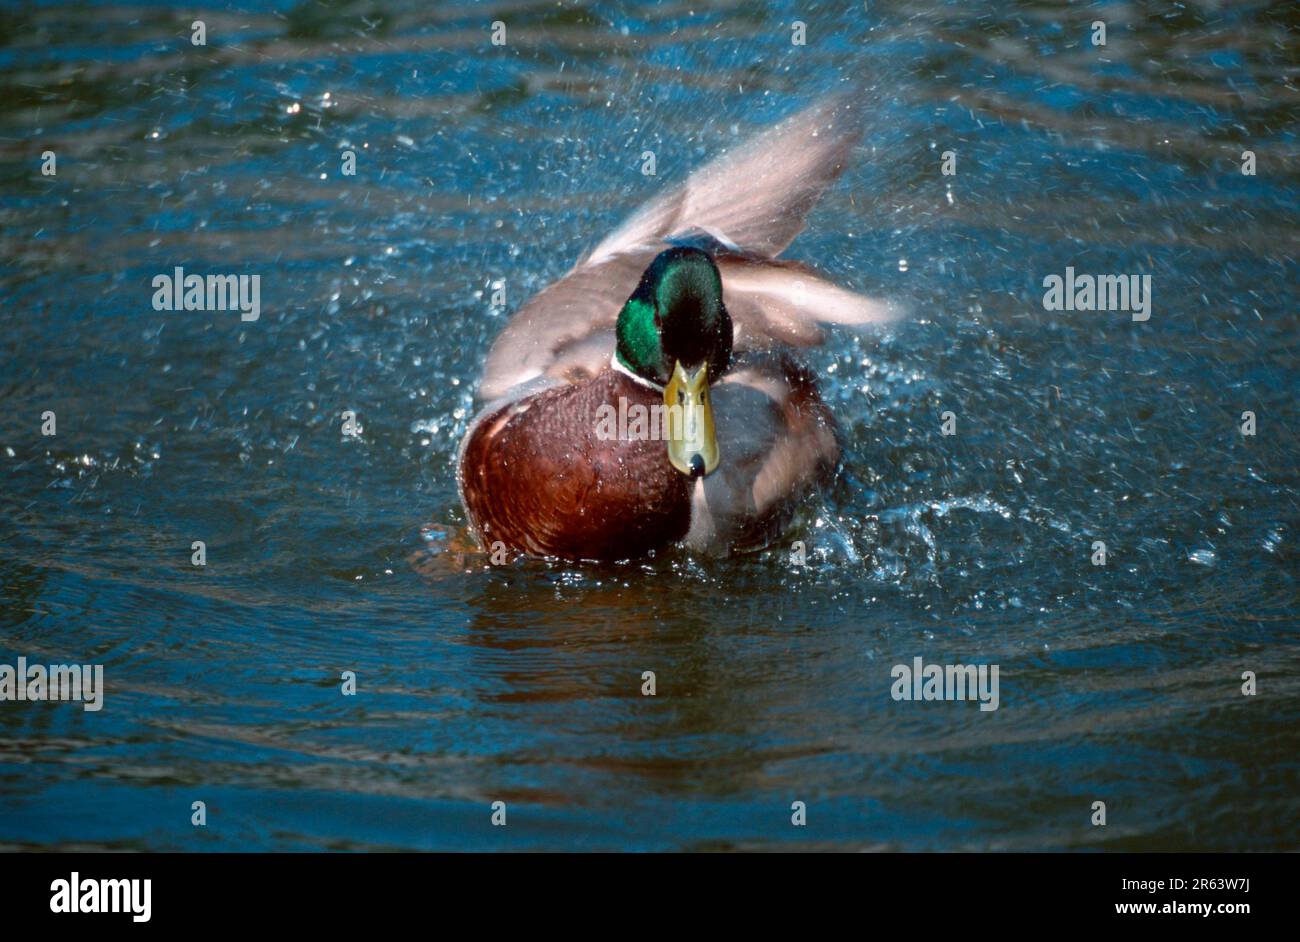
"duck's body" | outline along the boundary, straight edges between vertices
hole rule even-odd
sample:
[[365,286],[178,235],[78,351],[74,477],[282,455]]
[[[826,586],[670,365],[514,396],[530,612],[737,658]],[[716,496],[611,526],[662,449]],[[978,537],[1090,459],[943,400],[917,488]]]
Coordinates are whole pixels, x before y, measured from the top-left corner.
[[684,538],[690,523],[690,481],[667,462],[661,440],[601,440],[597,435],[601,407],[625,397],[630,405],[652,406],[661,396],[620,373],[608,368],[587,381],[557,386],[515,402],[508,402],[483,414],[466,438],[461,458],[463,495],[479,538],[487,546],[500,539],[510,548],[536,555],[599,559],[635,557]]
[[[491,350],[478,395],[488,403],[466,432],[459,455],[459,483],[471,527],[483,547],[574,559],[632,559],[677,543],[712,553],[761,546],[779,533],[800,499],[832,472],[839,454],[832,416],[818,394],[815,379],[797,360],[791,347],[821,342],[817,321],[860,324],[883,320],[886,307],[830,284],[809,269],[774,258],[802,227],[802,217],[839,172],[860,131],[849,98],[830,99],[767,132],[732,156],[711,163],[666,196],[647,205],[565,277],[540,293],[517,313]],[[684,404],[686,421],[647,438],[645,426],[627,422],[611,437],[611,417],[655,415],[673,402]]]

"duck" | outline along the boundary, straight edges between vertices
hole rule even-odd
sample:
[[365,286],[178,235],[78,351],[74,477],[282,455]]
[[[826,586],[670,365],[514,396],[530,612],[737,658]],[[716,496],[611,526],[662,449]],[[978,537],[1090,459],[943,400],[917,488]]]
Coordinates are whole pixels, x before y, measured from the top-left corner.
[[676,546],[714,556],[762,549],[778,539],[808,496],[832,481],[842,450],[835,419],[819,391],[818,378],[798,354],[825,341],[827,326],[866,327],[898,317],[898,306],[839,286],[809,265],[778,257],[802,230],[808,213],[843,171],[862,136],[865,110],[860,93],[842,92],[827,96],[710,161],[636,210],[564,275],[520,306],[489,348],[476,396],[478,408],[457,450],[457,482],[470,533],[485,552],[576,561],[621,561],[653,556]]

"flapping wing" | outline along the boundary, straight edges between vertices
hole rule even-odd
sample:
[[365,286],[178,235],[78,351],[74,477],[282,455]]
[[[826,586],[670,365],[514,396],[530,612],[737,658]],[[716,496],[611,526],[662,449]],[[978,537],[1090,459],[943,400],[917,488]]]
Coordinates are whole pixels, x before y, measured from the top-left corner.
[[834,94],[772,127],[734,149],[718,156],[676,187],[641,208],[591,251],[583,263],[597,262],[618,254],[657,246],[669,236],[696,228],[755,255],[774,257],[784,250],[802,229],[807,213],[847,165],[853,148],[861,140],[865,110],[857,92]]
[[479,400],[490,401],[502,397],[513,388],[547,375],[557,381],[578,381],[608,365],[614,349],[613,332],[621,307],[635,288],[644,269],[656,252],[652,251],[640,254],[615,256],[597,264],[582,264],[534,296],[513,316],[490,349],[478,393]]
[[575,382],[607,366],[614,348],[613,333],[618,313],[652,258],[669,243],[699,244],[713,252],[722,276],[724,300],[735,322],[738,348],[779,342],[803,346],[822,341],[818,322],[858,325],[883,321],[894,314],[890,305],[842,289],[807,267],[773,258],[801,231],[808,211],[844,168],[862,132],[862,104],[857,94],[832,95],[715,159],[663,195],[649,202],[591,251],[573,270],[528,301],[514,316],[491,348],[479,390],[480,400],[495,400],[524,384],[544,380]]

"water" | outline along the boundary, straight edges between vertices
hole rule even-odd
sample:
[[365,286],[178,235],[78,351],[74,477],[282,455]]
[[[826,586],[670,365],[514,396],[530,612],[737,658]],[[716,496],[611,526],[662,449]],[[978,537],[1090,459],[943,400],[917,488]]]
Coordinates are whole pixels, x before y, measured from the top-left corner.
[[[189,45],[191,12],[152,5],[45,6],[7,13],[0,31],[0,156],[4,321],[0,344],[0,659],[104,664],[105,709],[33,702],[0,706],[0,847],[232,850],[374,848],[1294,849],[1300,820],[1297,541],[1296,7],[1257,4],[949,5],[922,2],[669,4],[413,3],[286,3],[208,16],[206,49]],[[809,503],[782,547],[739,559],[667,558],[606,568],[526,562],[495,570],[459,550],[454,460],[486,349],[514,307],[565,269],[637,203],[719,150],[813,100],[848,75],[867,84],[877,115],[852,166],[788,253],[859,289],[909,303],[913,316],[882,335],[839,334],[812,358],[845,437],[844,469],[827,495]],[[890,667],[916,658],[1000,665],[1001,707],[892,701]],[[261,275],[262,314],[154,311],[150,279],[175,268]],[[1152,275],[1153,316],[1043,310],[1043,277],[1076,271]],[[1093,19],[1109,23],[1104,50],[1087,42]],[[489,22],[508,22],[507,46],[489,46]],[[489,805],[507,802],[509,827],[491,827]],[[658,178],[639,173],[645,149],[657,152]],[[39,174],[44,149],[57,152],[57,177]],[[207,568],[190,565],[192,541],[206,542]],[[808,567],[790,565],[792,541],[805,541]],[[794,800],[807,802],[807,827],[790,826]],[[793,19],[807,23],[807,46],[790,45]],[[361,435],[341,435],[342,412],[355,412]],[[351,670],[361,693],[340,696],[340,674]],[[496,280],[507,288],[506,313],[489,304]],[[656,671],[658,696],[640,695],[644,670]],[[1089,824],[1095,800],[1107,802],[1107,827]],[[44,411],[57,413],[57,436],[39,434]],[[207,827],[190,826],[196,800],[208,805]],[[1107,543],[1107,565],[1090,565],[1093,541]],[[1257,415],[1257,435],[1239,433],[1242,411]],[[357,154],[356,177],[340,174],[344,150]],[[1241,695],[1245,670],[1257,672],[1258,695]],[[1239,172],[1245,149],[1257,154],[1257,175]],[[956,152],[956,176],[938,172],[946,150]]]

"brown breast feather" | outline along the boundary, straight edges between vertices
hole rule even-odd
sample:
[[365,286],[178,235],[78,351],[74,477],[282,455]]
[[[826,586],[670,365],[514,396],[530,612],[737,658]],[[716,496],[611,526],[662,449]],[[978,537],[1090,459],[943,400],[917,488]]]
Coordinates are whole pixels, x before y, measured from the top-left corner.
[[622,396],[629,406],[663,404],[660,394],[608,368],[589,381],[550,388],[525,399],[503,406],[476,422],[463,453],[460,472],[465,503],[477,536],[489,552],[498,540],[510,550],[573,559],[624,559],[640,556],[680,540],[688,530],[690,517],[689,481],[670,466],[663,441],[602,441],[597,434],[600,405],[617,405]]

